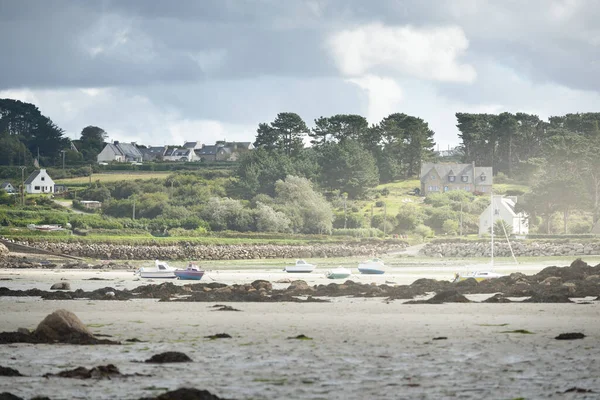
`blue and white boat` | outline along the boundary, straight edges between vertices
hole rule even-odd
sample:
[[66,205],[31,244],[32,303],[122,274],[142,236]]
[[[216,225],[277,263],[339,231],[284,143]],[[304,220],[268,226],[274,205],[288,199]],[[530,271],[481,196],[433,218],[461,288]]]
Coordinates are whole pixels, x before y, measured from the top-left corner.
[[358,269],[361,274],[385,274],[385,266],[383,260],[376,258],[372,259],[369,259],[358,264]]
[[182,269],[178,269],[174,271],[175,276],[179,279],[184,280],[201,280],[202,276],[204,275],[205,271],[201,270],[196,264],[190,263],[185,270]]

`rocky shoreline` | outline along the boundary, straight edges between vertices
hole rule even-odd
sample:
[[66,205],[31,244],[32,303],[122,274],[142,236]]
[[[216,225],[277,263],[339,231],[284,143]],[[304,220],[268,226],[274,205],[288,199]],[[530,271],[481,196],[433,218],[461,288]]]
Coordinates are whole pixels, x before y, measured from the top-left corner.
[[234,260],[284,258],[316,258],[362,256],[367,256],[385,254],[391,251],[400,251],[407,247],[407,243],[403,241],[379,241],[348,243],[320,243],[301,245],[253,244],[244,244],[204,245],[189,243],[182,243],[174,245],[146,245],[140,246],[113,244],[77,243],[69,242],[23,241],[13,241],[17,245],[28,246],[57,254],[98,259],[125,260],[145,260],[150,259],[173,260]]
[[43,290],[39,289],[15,290],[0,286],[0,296],[17,297],[38,296],[45,300],[69,300],[82,299],[116,301],[136,299],[157,299],[161,301],[190,302],[328,302],[327,298],[343,296],[370,298],[379,297],[389,301],[400,299],[410,300],[416,297],[436,293],[436,297],[425,302],[438,304],[446,302],[470,302],[463,295],[468,294],[497,294],[484,302],[511,302],[510,297],[528,297],[524,302],[555,303],[570,303],[572,298],[598,297],[600,293],[600,265],[590,266],[579,258],[567,267],[548,267],[534,275],[525,275],[521,273],[514,273],[508,276],[478,282],[472,278],[458,283],[429,279],[419,279],[409,285],[374,284],[358,283],[348,279],[342,284],[334,283],[309,286],[304,280],[289,281],[289,286],[284,289],[274,289],[271,281],[257,280],[251,283],[228,285],[216,282],[176,285],[170,282],[140,286],[131,290],[106,287],[92,291],[76,290]]
[[[569,243],[518,241],[511,241],[512,250],[517,257],[575,256],[592,255],[600,255],[600,241],[585,243]],[[489,242],[433,242],[425,245],[418,254],[433,257],[451,257],[460,258],[483,257],[490,257],[491,253],[491,246]],[[501,257],[511,257],[511,250],[507,242],[496,242],[494,246],[494,255]]]

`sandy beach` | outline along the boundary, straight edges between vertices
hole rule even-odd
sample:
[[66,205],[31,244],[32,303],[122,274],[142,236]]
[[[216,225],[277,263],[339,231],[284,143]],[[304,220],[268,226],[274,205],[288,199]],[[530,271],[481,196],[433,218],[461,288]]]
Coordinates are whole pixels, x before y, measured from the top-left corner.
[[[20,327],[33,329],[49,313],[62,308],[74,312],[94,334],[110,335],[113,340],[139,339],[144,342],[110,346],[38,345],[20,344],[0,345],[0,365],[17,369],[27,377],[0,377],[0,392],[10,392],[26,399],[43,394],[53,399],[135,399],[182,387],[205,389],[220,397],[238,399],[438,399],[453,398],[470,399],[559,398],[596,399],[600,394],[600,357],[597,353],[600,323],[600,306],[595,300],[585,304],[478,304],[406,305],[402,300],[390,301],[380,298],[332,298],[330,303],[227,303],[241,312],[215,312],[212,303],[177,303],[152,300],[106,301],[75,300],[65,301],[47,300],[31,297],[1,297],[0,302],[0,331],[13,331]],[[132,271],[29,270],[0,270],[0,278],[11,278],[0,284],[12,289],[36,287],[45,289],[62,278],[69,280],[73,289],[90,290],[107,286],[125,288],[151,283],[146,280],[135,280]],[[125,375],[138,373],[149,375],[105,380],[86,380],[40,377],[44,374],[82,366],[89,368],[114,363]],[[422,277],[449,278],[454,270],[428,263],[405,271],[398,267],[380,277],[357,277],[362,281],[375,278],[404,285]],[[230,268],[208,273],[213,279],[225,283],[241,283],[258,279],[280,280],[291,276],[273,268],[254,270]],[[184,352],[192,358],[193,363],[154,365],[139,363],[154,354],[171,350]],[[552,261],[518,266],[520,272],[534,273],[546,266],[568,264]],[[553,339],[564,332],[582,332],[587,336],[584,340],[560,341]],[[310,284],[331,282],[318,273],[292,277],[302,278]],[[205,336],[228,332],[232,339],[209,340]],[[595,393],[563,393],[573,387],[589,389]],[[313,340],[288,339],[301,334]],[[509,332],[526,329],[530,334]],[[482,296],[470,295],[471,300],[480,300]]]

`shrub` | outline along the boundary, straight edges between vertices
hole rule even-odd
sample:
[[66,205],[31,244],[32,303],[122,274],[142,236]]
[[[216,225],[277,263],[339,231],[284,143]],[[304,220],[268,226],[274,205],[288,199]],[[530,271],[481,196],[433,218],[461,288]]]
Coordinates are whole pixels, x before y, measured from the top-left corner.
[[333,229],[332,235],[337,236],[346,236],[362,238],[371,237],[383,237],[383,232],[376,228],[362,228],[358,229]]
[[427,238],[430,238],[434,236],[434,233],[432,229],[427,226],[423,225],[420,225],[415,228],[414,233],[420,237],[424,240]]
[[448,219],[442,224],[442,232],[449,235],[456,235],[458,232],[459,228],[459,224],[458,222],[454,220]]

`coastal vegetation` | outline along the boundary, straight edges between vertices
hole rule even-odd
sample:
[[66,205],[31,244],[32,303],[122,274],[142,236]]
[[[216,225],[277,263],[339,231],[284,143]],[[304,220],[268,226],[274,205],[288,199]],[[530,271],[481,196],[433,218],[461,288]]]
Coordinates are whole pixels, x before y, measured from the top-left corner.
[[[89,126],[82,130],[80,139],[69,141],[61,130],[31,104],[5,99],[0,102],[0,129],[3,153],[1,174],[19,186],[20,165],[31,165],[39,147],[35,162],[55,166],[48,169],[57,183],[67,186],[60,202],[41,196],[27,195],[23,204],[21,197],[0,193],[0,221],[3,236],[36,237],[41,234],[21,229],[31,224],[54,224],[71,227],[73,235],[81,240],[175,240],[186,241],[239,240],[348,240],[352,238],[372,238],[399,237],[420,241],[433,237],[469,236],[477,233],[479,216],[489,203],[489,198],[483,194],[458,191],[431,195],[426,198],[418,196],[421,162],[447,160],[434,150],[434,133],[423,119],[400,113],[391,114],[377,124],[369,125],[364,117],[357,115],[337,115],[315,119],[312,129],[295,113],[279,113],[272,122],[259,124],[254,142],[255,150],[230,163],[154,163],[141,165],[115,164],[100,166],[94,162],[95,155],[102,149],[107,134],[101,127]],[[502,113],[497,115],[456,113],[461,147],[453,153],[452,161],[494,166],[494,193],[518,196],[517,210],[530,214],[530,232],[534,234],[587,234],[598,219],[600,195],[600,166],[595,156],[600,150],[599,113],[570,114],[543,121],[534,115]],[[99,210],[87,210],[80,204],[81,199],[102,202]],[[66,240],[65,232],[43,237]],[[75,207],[63,207],[72,201]]]

